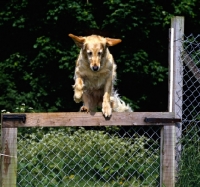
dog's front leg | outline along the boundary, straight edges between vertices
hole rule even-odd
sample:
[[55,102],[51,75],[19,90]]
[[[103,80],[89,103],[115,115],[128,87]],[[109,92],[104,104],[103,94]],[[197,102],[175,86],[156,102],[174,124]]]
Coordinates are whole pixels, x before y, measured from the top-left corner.
[[110,103],[110,99],[112,88],[112,81],[110,76],[109,81],[108,79],[104,89],[104,93],[102,107],[102,111],[105,117],[110,117],[112,112],[111,104]]
[[74,100],[77,104],[78,103],[82,101],[83,89],[84,84],[82,79],[79,77],[77,79],[76,77],[74,88]]

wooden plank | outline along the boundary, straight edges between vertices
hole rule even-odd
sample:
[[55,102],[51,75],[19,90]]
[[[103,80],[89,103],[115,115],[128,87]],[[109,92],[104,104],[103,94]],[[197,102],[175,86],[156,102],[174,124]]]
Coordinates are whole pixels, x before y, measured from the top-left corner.
[[[183,63],[181,59],[181,57],[183,49],[182,41],[184,36],[184,17],[177,16],[172,19],[171,23],[171,27],[175,28],[174,29],[174,77],[174,83],[173,88],[174,86],[173,97],[173,105],[172,112],[174,112],[175,116],[176,117],[182,119],[182,106],[183,100],[182,102],[183,92]],[[175,128],[175,155],[176,159],[175,161],[176,173],[178,170],[178,166],[181,155],[181,148],[180,139],[182,136],[182,123],[177,123],[176,127]]]
[[17,128],[2,128],[1,135],[2,150],[1,151],[1,160],[0,181],[0,186],[3,187],[16,187],[17,171]]
[[[174,154],[175,156],[174,149],[174,136],[175,128],[173,125],[172,127],[168,126],[164,126],[161,130],[161,155],[160,175],[160,180],[161,186],[172,187],[174,186],[174,158],[175,160]],[[174,95],[173,94],[173,80],[174,76],[173,69],[173,58],[174,60],[173,54],[174,34],[174,28],[169,29],[169,41],[168,62],[169,66],[168,71],[168,108],[169,112],[172,112]]]
[[143,126],[154,125],[164,125],[164,123],[153,123],[155,124],[143,122],[146,117],[151,118],[174,118],[174,114],[173,113],[165,112],[133,112],[127,113],[129,112],[119,113],[113,113],[110,119],[106,119],[102,114],[101,112],[98,112],[94,114],[77,112],[71,112],[63,113],[65,112],[62,113],[26,113],[26,121],[25,123],[17,121],[4,121],[2,125],[4,129],[5,128],[22,127],[51,127],[72,126],[140,126],[145,125]]
[[174,29],[174,68],[173,66],[174,72],[174,81],[173,85],[174,89],[173,95],[174,95],[173,105],[173,109],[171,110],[175,113],[175,117],[182,118],[182,100],[183,76],[183,64],[181,60],[181,53],[183,50],[182,42],[184,33],[184,17],[177,16],[173,18],[172,17],[171,25]]
[[162,157],[161,156],[162,164],[162,186],[167,187],[174,187],[175,185],[175,167],[174,163],[175,157],[174,148],[175,150],[174,143],[175,135],[174,126],[165,126],[163,127],[162,138],[162,153],[161,151]]

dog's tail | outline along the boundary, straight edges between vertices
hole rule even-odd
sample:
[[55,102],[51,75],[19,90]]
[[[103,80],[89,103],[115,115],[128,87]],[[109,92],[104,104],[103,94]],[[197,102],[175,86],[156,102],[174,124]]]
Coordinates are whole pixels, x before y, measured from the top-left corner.
[[133,112],[133,111],[129,105],[130,104],[126,104],[122,99],[121,100],[118,93],[116,92],[114,92],[113,96],[110,97],[110,98],[112,105],[113,112]]

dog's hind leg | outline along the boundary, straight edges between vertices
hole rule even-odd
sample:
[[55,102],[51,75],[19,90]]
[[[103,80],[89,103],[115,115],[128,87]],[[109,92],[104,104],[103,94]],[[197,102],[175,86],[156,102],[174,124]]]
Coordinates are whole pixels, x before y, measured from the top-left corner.
[[97,110],[97,104],[95,99],[93,95],[88,94],[84,92],[82,98],[84,104],[81,108],[80,111],[83,112],[96,112]]
[[84,105],[80,108],[80,112],[87,112],[88,114],[89,110],[85,105],[84,107]]

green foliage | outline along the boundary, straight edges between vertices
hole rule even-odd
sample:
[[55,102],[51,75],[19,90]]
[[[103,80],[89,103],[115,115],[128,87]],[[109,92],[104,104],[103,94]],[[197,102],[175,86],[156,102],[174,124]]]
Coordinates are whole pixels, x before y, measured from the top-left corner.
[[[200,4],[197,0],[189,1],[183,1],[177,0],[167,4],[163,1],[150,0],[146,1],[141,0],[129,1],[116,0],[102,1],[59,0],[37,1],[20,0],[12,1],[1,1],[0,12],[0,47],[1,51],[0,62],[0,108],[12,108],[12,103],[20,104],[25,103],[40,111],[78,111],[79,107],[73,100],[73,91],[71,87],[73,83],[73,75],[75,63],[78,54],[78,50],[71,39],[67,36],[70,32],[79,35],[99,34],[108,37],[122,38],[123,43],[110,49],[118,66],[118,84],[116,87],[119,91],[120,95],[123,95],[134,103],[134,109],[146,110],[150,111],[155,110],[166,110],[167,102],[167,84],[168,42],[167,44],[168,29],[170,25],[170,18],[174,15],[182,15],[186,17],[186,21],[192,19],[193,21],[186,22],[186,29],[195,27],[195,32],[199,29],[199,19],[198,8]],[[132,80],[132,87],[137,89],[130,90],[124,85],[127,85],[127,80]],[[164,93],[160,94],[160,90],[165,90]]]
[[126,186],[130,186],[130,182],[136,186],[143,185],[155,184],[158,177],[159,169],[159,165],[158,152],[152,149],[156,149],[156,143],[151,146],[148,150],[146,148],[150,142],[150,140],[144,136],[131,138],[121,138],[115,135],[111,135],[104,131],[100,130],[86,130],[82,127],[75,131],[75,128],[63,128],[65,129],[54,130],[52,129],[43,135],[41,129],[37,131],[37,136],[35,133],[27,134],[19,139],[18,153],[18,169],[19,173],[18,182],[21,186],[27,185],[27,181],[31,183],[31,185],[44,186],[65,186],[67,185],[72,186],[90,183],[92,186],[99,181],[100,186],[106,183],[119,185],[120,183]]
[[[36,111],[31,107],[26,106],[23,102],[22,104],[11,110],[15,112],[13,113],[33,113]],[[10,111],[8,111],[5,109],[4,109],[0,111],[2,112],[0,113],[10,113]]]
[[200,130],[198,126],[194,127],[194,124],[188,128],[181,141],[182,147],[181,159],[179,164],[178,181],[176,186],[179,187],[198,186],[200,186],[200,175],[199,177],[200,169],[200,144],[199,140],[200,136],[199,134]]
[[181,14],[185,13],[189,14],[192,18],[194,18],[198,15],[194,12],[194,7],[196,6],[197,2],[197,0],[192,0],[188,1],[186,0],[182,0],[180,1],[176,1],[178,2],[177,4],[173,3],[173,4],[176,8],[175,10],[175,14]]

